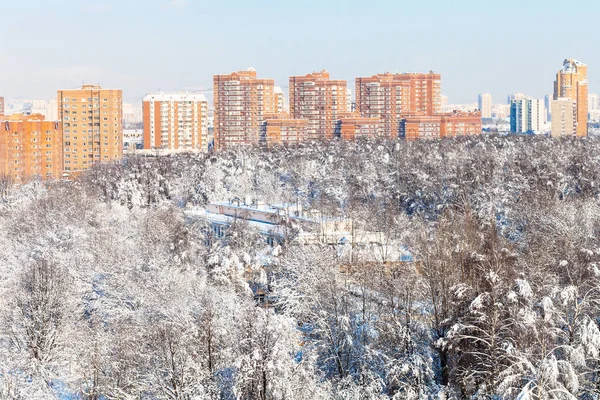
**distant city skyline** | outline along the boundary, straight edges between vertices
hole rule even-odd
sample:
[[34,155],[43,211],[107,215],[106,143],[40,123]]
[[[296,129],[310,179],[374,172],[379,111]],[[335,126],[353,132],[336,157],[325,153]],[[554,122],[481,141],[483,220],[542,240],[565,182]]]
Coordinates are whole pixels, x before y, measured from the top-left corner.
[[[303,1],[253,1],[204,2],[197,0],[92,0],[84,2],[72,0],[23,0],[4,3],[0,60],[0,95],[9,98],[52,98],[58,89],[78,88],[83,82],[123,90],[125,102],[138,102],[145,94],[159,90],[212,89],[212,76],[252,66],[286,90],[289,77],[326,69],[335,77],[346,80],[352,90],[355,78],[386,72],[426,72],[431,70],[442,75],[442,90],[451,104],[476,102],[478,93],[490,93],[494,99],[505,98],[507,94],[522,92],[538,98],[552,92],[555,68],[563,59],[573,57],[589,65],[590,92],[600,83],[594,72],[600,64],[594,19],[600,10],[600,4],[590,1],[579,2],[577,7],[550,7],[542,0],[485,3],[472,0],[449,2],[435,0],[425,3],[376,0],[366,3],[357,0]],[[521,31],[510,26],[525,26],[536,34],[523,41]],[[578,41],[564,33],[577,32]]]

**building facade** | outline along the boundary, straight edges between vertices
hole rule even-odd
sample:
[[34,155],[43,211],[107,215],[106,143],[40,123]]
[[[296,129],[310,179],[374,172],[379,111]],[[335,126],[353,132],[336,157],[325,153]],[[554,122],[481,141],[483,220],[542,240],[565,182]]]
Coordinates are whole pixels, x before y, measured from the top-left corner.
[[275,102],[274,79],[258,79],[255,70],[251,68],[245,71],[241,71],[226,75],[215,75],[213,79],[214,83],[214,140],[216,149],[224,149],[237,146],[249,146],[259,144],[261,124],[264,120],[264,114],[274,114],[277,108]]
[[551,105],[553,97],[552,95],[545,95],[544,100],[544,104],[546,111],[547,114],[546,119],[547,121],[551,121]]
[[370,118],[362,117],[358,111],[348,113],[340,114],[336,126],[335,136],[345,140],[355,140],[361,138],[370,138],[383,136],[383,133],[380,118]]
[[278,114],[282,113],[282,112],[286,111],[285,101],[285,97],[284,92],[282,88],[278,86],[274,87],[274,94],[275,98],[274,102],[275,108],[275,113]]
[[265,119],[261,124],[261,143],[269,147],[280,145],[297,145],[306,139],[309,121],[306,119],[292,119],[287,112],[282,112],[275,114],[265,114]]
[[289,104],[290,114],[293,119],[307,119],[309,123],[307,134],[307,140],[330,139],[334,137],[338,114],[348,112],[347,84],[346,80],[332,80],[328,71],[323,70],[302,76],[292,76],[289,80]]
[[402,119],[400,125],[400,136],[407,140],[428,139],[437,139],[462,136],[471,136],[480,135],[482,131],[481,112],[477,111],[470,112],[454,111],[453,112],[428,116],[422,115],[416,115],[407,117]]
[[[577,137],[583,137],[587,136],[588,107],[588,94],[587,65],[573,59],[564,59],[563,66],[558,72],[554,84],[554,94],[553,98],[555,101],[561,99],[569,99],[573,101],[575,109],[575,133]],[[562,114],[558,119],[562,119]],[[555,118],[552,118],[553,123]]]
[[600,97],[596,94],[589,94],[588,97],[588,110],[589,112],[596,111],[600,110]]
[[0,115],[4,115],[5,110],[4,109],[4,98],[2,97],[0,97]]
[[442,121],[440,137],[445,138],[445,137],[474,136],[482,134],[482,118],[481,111],[461,112],[463,111],[454,111],[450,113],[444,113],[442,116]]
[[193,151],[208,151],[208,102],[204,95],[196,93],[167,93],[161,92],[146,95],[143,101],[144,141],[144,150],[159,149]]
[[544,132],[546,125],[546,118],[547,114],[544,104],[544,100],[540,99],[525,98],[520,100],[513,100],[511,104],[510,113],[510,128],[512,133],[533,133],[538,134]]
[[513,93],[507,96],[507,103],[508,105],[512,104],[513,101],[517,100],[521,100],[527,97],[524,93]]
[[60,179],[63,173],[62,144],[62,136],[61,123],[57,121],[47,121],[43,115],[39,114],[28,115],[20,114],[14,114],[10,116],[0,117],[0,176],[5,176],[17,182],[23,182],[33,178],[50,179]]
[[407,73],[399,74],[387,73],[379,74],[369,77],[362,77],[356,78],[356,108],[364,118],[380,118],[384,134],[390,138],[397,138],[400,131],[400,122],[402,118],[410,116],[431,116],[442,113],[441,76],[432,72],[427,73]]
[[552,109],[551,113],[552,119],[551,135],[556,138],[561,137],[572,137],[577,135],[576,123],[577,115],[577,109],[574,101],[569,98],[558,98],[560,99],[553,100],[551,104]]
[[83,85],[80,89],[68,90],[59,90],[57,97],[59,116],[62,122],[64,171],[68,173],[74,173],[86,170],[99,163],[113,161],[121,158],[123,154],[122,101],[122,91],[114,89],[104,89],[96,85]]
[[492,98],[491,94],[487,93],[483,94],[478,95],[478,107],[482,114],[482,118],[488,119],[492,118]]

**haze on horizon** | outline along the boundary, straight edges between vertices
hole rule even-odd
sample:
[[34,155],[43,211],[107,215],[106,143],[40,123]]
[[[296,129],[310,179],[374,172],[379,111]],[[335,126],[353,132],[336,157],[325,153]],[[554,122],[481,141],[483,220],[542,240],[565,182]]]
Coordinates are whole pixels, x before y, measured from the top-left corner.
[[491,92],[495,103],[503,103],[508,93],[521,92],[540,98],[551,92],[555,74],[565,58],[575,58],[589,65],[590,93],[599,92],[596,68],[600,68],[600,55],[597,51],[598,35],[596,22],[600,4],[590,0],[580,1],[576,7],[556,7],[543,0],[485,2],[470,0],[447,1],[339,0],[268,1],[138,0],[22,0],[3,3],[3,22],[0,26],[0,96],[11,98],[52,98],[58,89],[78,87],[81,83],[100,83],[103,87],[123,89],[125,100],[134,101],[155,90],[212,89],[212,75],[255,67],[260,77],[275,78],[276,84],[286,88],[289,75],[301,75],[326,68],[335,79],[346,79],[353,90],[355,77],[385,72],[425,72],[431,70],[442,74],[442,91],[452,103],[476,102],[478,93]]

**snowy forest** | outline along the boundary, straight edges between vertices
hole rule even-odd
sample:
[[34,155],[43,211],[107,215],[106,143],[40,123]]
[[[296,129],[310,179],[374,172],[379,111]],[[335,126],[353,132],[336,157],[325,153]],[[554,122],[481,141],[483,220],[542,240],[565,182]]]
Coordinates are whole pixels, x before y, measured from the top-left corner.
[[[232,399],[447,399],[600,399],[600,139],[562,140],[526,136],[467,138],[436,141],[399,142],[374,140],[304,144],[296,148],[246,148],[217,153],[148,157],[130,156],[118,163],[99,165],[72,181],[16,184],[0,179],[0,399],[169,399],[173,400]],[[232,225],[219,240],[210,239],[205,226],[187,220],[185,210],[248,195],[266,203],[298,203],[328,215],[351,219],[356,229],[381,234],[379,243],[301,244],[288,241],[272,245],[243,221]],[[399,243],[413,256],[409,262],[389,262],[386,243]]]

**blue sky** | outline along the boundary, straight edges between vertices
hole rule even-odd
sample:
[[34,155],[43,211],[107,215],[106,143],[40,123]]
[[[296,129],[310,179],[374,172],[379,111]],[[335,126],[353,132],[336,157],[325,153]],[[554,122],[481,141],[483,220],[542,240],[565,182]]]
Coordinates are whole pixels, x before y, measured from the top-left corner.
[[600,69],[599,32],[600,2],[585,0],[574,3],[551,0],[451,1],[357,0],[2,0],[0,31],[0,97],[49,98],[55,96],[56,89],[76,87],[83,81],[123,89],[126,100],[136,101],[149,91],[212,88],[212,74],[255,67],[260,77],[275,78],[278,85],[287,86],[287,77],[327,68],[334,78],[347,79],[353,88],[355,76],[368,76],[380,72],[436,71],[442,74],[442,91],[454,103],[475,101],[479,92],[491,92],[495,103],[503,101],[508,93],[521,92],[540,97],[552,91],[553,78],[564,58],[573,57],[589,65],[590,92],[600,92],[596,70]]

